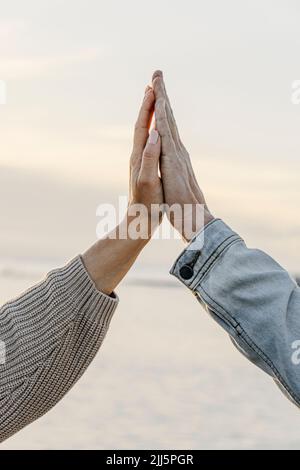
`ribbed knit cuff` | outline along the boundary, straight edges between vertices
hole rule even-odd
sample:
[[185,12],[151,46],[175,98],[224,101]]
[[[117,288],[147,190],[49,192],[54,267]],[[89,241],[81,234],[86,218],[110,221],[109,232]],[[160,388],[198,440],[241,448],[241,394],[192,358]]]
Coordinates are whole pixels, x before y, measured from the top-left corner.
[[69,300],[73,303],[78,313],[84,314],[88,314],[91,321],[100,315],[100,319],[103,324],[109,324],[119,302],[118,296],[113,292],[110,296],[99,291],[90,277],[85,267],[80,255],[70,261],[67,265],[62,268],[53,271],[48,275],[52,277],[55,285],[59,290],[63,296],[67,296]]
[[241,241],[240,236],[236,233],[220,219],[214,219],[203,228],[194,238],[183,252],[179,256],[170,270],[170,274],[175,276],[190,289],[194,290],[204,277],[209,271],[222,253],[234,243]]

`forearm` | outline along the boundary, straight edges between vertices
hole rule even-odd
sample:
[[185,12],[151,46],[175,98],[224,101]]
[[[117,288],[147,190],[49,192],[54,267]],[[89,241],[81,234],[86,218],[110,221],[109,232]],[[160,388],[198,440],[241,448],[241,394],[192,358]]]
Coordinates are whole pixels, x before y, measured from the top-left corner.
[[121,225],[117,227],[115,231],[98,241],[83,254],[82,258],[85,265],[98,290],[109,295],[118,285],[132,266],[139,254],[148,242],[150,238],[149,237],[142,239],[140,238],[135,240],[130,238],[128,231],[128,227],[133,220],[133,218],[126,215]]
[[[300,290],[285,270],[266,254],[258,250],[248,249],[243,240],[219,219],[207,225],[202,235],[204,243],[199,251],[187,250],[179,257],[171,272],[193,291],[201,303],[211,315],[230,335],[238,349],[250,360],[272,376],[289,397],[300,406],[300,380],[299,361],[294,360],[297,354],[295,341],[300,340]],[[181,277],[185,272],[190,277],[186,279]],[[193,267],[184,269],[184,266],[190,266],[192,261]]]
[[117,297],[113,292],[130,268],[149,238],[133,240],[129,237],[127,231],[132,218],[126,217],[116,229],[112,239],[112,233],[98,241],[81,256],[76,258],[66,266],[51,272],[43,282],[35,286],[15,300],[3,306],[0,311],[0,340],[5,344],[6,354],[5,364],[0,365],[0,396],[4,401],[0,411],[0,441],[8,437],[46,412],[62,398],[83,373],[99,349],[108,329],[110,321],[118,302]]
[[[122,224],[116,229],[116,237],[108,236],[97,242],[81,256],[74,259],[67,266],[51,272],[42,282],[0,309],[0,346],[5,344],[6,362],[0,365],[0,442],[46,412],[60,400],[74,384],[86,369],[101,345],[118,302],[117,296],[112,292],[126,274],[145,245],[149,240],[152,232],[147,231],[145,238],[132,239],[127,232],[128,225],[131,221],[131,217],[126,217]],[[154,106],[154,93],[148,86],[135,127],[134,142],[130,164],[130,186],[129,191],[131,204],[141,204],[146,207],[163,202],[162,184],[158,174],[159,158],[161,150],[161,143],[158,133],[153,129],[149,137],[149,132]]]
[[98,351],[106,334],[113,314],[118,303],[116,295],[108,296],[97,289],[82,262],[81,257],[77,257],[64,267],[50,272],[43,281],[0,309],[0,340],[5,346],[5,361],[0,366],[0,442],[5,439],[45,413],[57,403],[77,381],[86,369]]

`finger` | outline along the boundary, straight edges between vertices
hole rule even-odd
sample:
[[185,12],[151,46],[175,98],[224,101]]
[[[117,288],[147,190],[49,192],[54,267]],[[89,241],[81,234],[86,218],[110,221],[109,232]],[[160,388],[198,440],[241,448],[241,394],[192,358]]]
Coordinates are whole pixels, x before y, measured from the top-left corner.
[[171,131],[175,145],[179,150],[183,144],[182,143],[180,138],[179,133],[177,126],[172,109],[168,98],[166,102],[166,107],[167,117]]
[[[199,200],[204,199],[201,191],[199,188],[188,153],[185,148],[180,138],[176,122],[166,90],[165,84],[163,78],[163,73],[159,70],[154,72],[152,78],[152,82],[155,96],[157,100],[165,100],[166,104],[166,113],[169,126],[175,146],[180,149],[179,155],[183,156],[189,176],[189,180],[194,193],[198,196]],[[164,139],[162,139],[162,146],[164,147]]]
[[165,90],[163,84],[163,75],[161,71],[159,70],[158,70],[154,72],[152,78],[152,85],[154,92],[156,100],[157,99],[163,98],[166,99]]
[[153,89],[147,86],[145,94],[137,120],[135,126],[134,136],[133,153],[138,155],[142,155],[143,150],[147,141],[148,136],[152,118],[154,110],[154,105],[155,99]]
[[155,93],[155,99],[164,98],[166,102],[166,107],[167,117],[169,122],[169,126],[176,146],[179,148],[182,144],[180,138],[179,133],[174,115],[172,109],[169,98],[167,94],[162,72],[158,70],[153,74],[152,80],[154,93]]
[[152,129],[146,144],[142,157],[141,168],[139,176],[139,179],[145,183],[150,183],[154,181],[158,176],[158,166],[161,150],[161,140],[158,132],[156,129]]
[[167,117],[166,108],[166,103],[164,98],[158,98],[155,103],[155,116],[156,126],[162,140],[162,155],[173,154],[176,150],[169,124]]
[[171,114],[172,114],[172,118],[174,121],[174,125],[177,127],[170,102],[166,89],[166,87],[162,71],[158,70],[156,71],[155,71],[152,77],[153,88],[155,95],[156,98],[164,97],[169,106]]

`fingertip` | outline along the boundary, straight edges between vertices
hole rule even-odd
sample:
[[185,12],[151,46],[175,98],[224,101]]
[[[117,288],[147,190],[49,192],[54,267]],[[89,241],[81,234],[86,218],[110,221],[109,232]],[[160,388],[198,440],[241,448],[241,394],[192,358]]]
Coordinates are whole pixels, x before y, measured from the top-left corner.
[[149,88],[149,89],[144,96],[143,102],[142,104],[142,108],[148,110],[154,108],[155,97],[154,92],[152,88]]
[[[162,73],[157,73],[156,71],[153,75],[152,84],[153,88],[156,98],[163,95],[165,90],[163,77]],[[159,70],[158,72],[160,72]]]
[[153,81],[157,78],[159,78],[157,77],[163,78],[163,72],[161,70],[157,70],[153,73],[152,77],[152,81]]
[[159,92],[161,88],[160,86],[161,80],[161,78],[159,77],[154,78],[156,79],[153,79],[152,85],[153,83],[153,89],[156,96]]
[[148,89],[146,89],[144,97],[144,100],[153,100],[154,98],[154,91],[152,87],[148,87]]

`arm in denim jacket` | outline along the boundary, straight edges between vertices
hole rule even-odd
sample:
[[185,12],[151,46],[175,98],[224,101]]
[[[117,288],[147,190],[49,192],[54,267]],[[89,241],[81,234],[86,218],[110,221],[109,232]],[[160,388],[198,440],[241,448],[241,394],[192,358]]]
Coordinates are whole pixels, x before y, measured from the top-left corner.
[[269,256],[260,250],[247,248],[243,240],[218,218],[207,224],[202,232],[197,235],[187,248],[179,257],[170,272],[181,280],[195,295],[208,312],[229,334],[235,345],[247,358],[273,377],[278,386],[296,405],[300,406],[300,288],[285,270]]

